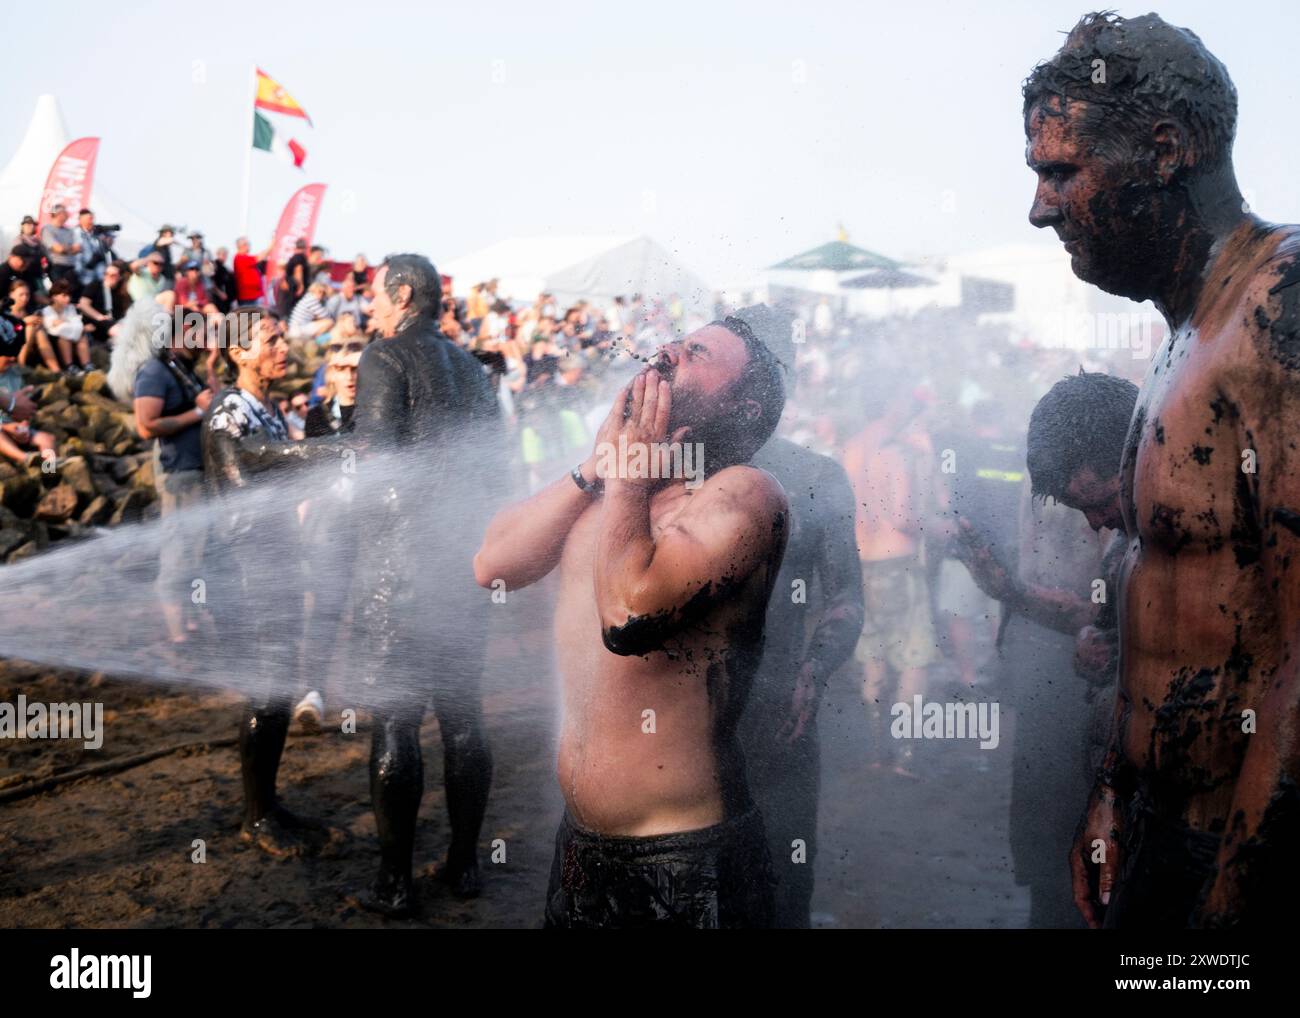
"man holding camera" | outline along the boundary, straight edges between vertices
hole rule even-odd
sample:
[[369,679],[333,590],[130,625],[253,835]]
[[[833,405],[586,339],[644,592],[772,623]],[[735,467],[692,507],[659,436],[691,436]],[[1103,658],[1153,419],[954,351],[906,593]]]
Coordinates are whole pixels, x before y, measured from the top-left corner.
[[75,257],[75,264],[79,294],[87,292],[97,283],[102,281],[106,267],[111,259],[111,229],[97,226],[94,221],[94,213],[88,208],[82,208],[79,213],[78,226],[74,233],[76,245],[79,249]]

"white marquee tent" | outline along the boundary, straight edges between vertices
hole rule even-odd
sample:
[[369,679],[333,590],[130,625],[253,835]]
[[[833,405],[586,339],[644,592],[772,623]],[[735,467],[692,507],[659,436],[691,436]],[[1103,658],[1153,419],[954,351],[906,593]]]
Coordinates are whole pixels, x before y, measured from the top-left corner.
[[[36,216],[48,173],[59,153],[73,138],[68,132],[58,101],[52,94],[40,95],[23,139],[0,173],[0,242],[7,253],[19,231],[21,219],[26,215]],[[156,227],[117,201],[95,182],[89,205],[95,212],[97,223],[120,223],[122,228],[115,248],[120,257],[133,257],[142,246],[156,238]]]
[[532,301],[541,291],[550,291],[562,305],[583,297],[604,304],[621,295],[629,297],[635,293],[666,300],[676,293],[688,309],[707,307],[711,299],[710,287],[665,248],[647,236],[546,236],[510,238],[460,258],[440,263],[439,270],[453,277],[457,294],[464,295],[473,284],[499,279],[498,294],[519,301]]

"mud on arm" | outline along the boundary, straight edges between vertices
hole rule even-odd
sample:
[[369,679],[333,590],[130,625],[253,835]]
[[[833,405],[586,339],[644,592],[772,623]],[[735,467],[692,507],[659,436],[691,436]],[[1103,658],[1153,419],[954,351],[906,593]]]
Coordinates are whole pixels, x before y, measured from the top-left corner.
[[1245,921],[1272,906],[1270,884],[1294,867],[1294,841],[1280,832],[1300,822],[1300,631],[1300,455],[1295,444],[1300,428],[1300,260],[1291,260],[1261,290],[1251,318],[1254,329],[1241,358],[1246,368],[1224,388],[1241,409],[1239,437],[1244,464],[1253,452],[1255,472],[1244,471],[1258,542],[1263,588],[1271,598],[1278,641],[1278,670],[1268,678],[1259,703],[1241,705],[1256,710],[1256,731],[1245,736],[1248,741],[1218,859],[1218,870],[1195,919],[1206,926],[1226,926]]
[[767,566],[769,582],[778,569],[785,545],[788,504],[784,491],[770,475],[750,467],[729,467],[708,480],[691,499],[691,505],[656,537],[652,535],[650,517],[651,486],[613,479],[607,485],[595,560],[595,590],[604,644],[610,652],[623,656],[643,655],[662,648],[667,640],[703,619],[722,601],[737,594],[756,569]]

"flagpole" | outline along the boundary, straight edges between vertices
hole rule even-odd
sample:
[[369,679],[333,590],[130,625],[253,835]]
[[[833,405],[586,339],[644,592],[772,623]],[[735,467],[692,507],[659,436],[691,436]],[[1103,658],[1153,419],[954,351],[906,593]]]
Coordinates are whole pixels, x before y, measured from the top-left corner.
[[256,115],[257,75],[255,67],[250,66],[250,98],[245,115],[252,114],[248,119],[250,134],[248,142],[245,148],[245,159],[240,219],[240,236],[247,236],[250,197],[252,153],[256,136]]

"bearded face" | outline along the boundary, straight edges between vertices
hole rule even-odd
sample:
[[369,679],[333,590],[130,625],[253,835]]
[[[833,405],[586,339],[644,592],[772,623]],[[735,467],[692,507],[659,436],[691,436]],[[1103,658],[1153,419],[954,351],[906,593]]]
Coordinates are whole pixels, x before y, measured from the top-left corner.
[[663,348],[653,366],[669,384],[672,402],[667,433],[672,436],[681,428],[688,428],[684,441],[702,444],[708,471],[712,472],[742,460],[742,440],[750,424],[744,410],[732,393],[749,358],[742,340],[725,328],[711,325]]

